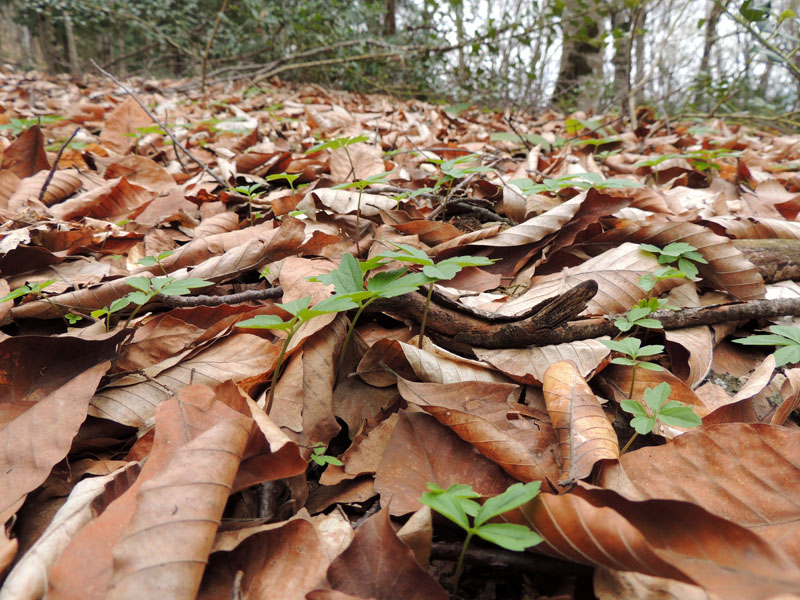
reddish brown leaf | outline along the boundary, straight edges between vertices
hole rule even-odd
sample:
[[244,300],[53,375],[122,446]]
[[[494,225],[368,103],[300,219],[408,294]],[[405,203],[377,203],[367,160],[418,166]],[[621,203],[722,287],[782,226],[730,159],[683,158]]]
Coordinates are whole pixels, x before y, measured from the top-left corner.
[[563,361],[551,365],[544,374],[543,389],[545,401],[558,439],[561,463],[561,477],[559,483],[563,485],[588,476],[596,462],[603,459],[613,459],[620,455],[616,434],[598,401],[572,361]]
[[21,179],[32,176],[43,170],[50,170],[50,165],[46,155],[44,135],[38,125],[34,125],[21,134],[14,142],[3,151],[0,168],[9,171]]
[[417,563],[411,550],[398,539],[390,522],[388,509],[384,509],[371,517],[357,530],[356,535],[348,549],[332,562],[328,570],[328,579],[335,590],[363,598],[374,598],[378,600],[395,600],[399,598],[411,600],[446,600],[449,595]]

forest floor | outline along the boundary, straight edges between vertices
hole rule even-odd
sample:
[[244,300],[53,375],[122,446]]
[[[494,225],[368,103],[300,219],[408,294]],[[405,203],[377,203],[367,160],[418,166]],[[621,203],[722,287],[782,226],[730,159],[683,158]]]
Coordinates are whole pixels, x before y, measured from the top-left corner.
[[130,81],[131,96],[107,78],[88,76],[82,81],[0,69],[0,521],[0,598],[143,598],[447,599],[466,528],[473,534],[456,594],[461,598],[796,598],[800,585],[800,367],[800,222],[800,138],[720,121],[688,122],[657,119],[644,110],[634,131],[614,117],[496,112],[282,83],[218,86],[204,96],[169,81]]

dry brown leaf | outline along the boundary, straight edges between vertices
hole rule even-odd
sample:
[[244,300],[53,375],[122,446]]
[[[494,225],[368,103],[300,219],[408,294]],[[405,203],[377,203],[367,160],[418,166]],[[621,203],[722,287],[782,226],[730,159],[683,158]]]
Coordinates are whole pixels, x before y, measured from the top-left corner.
[[610,230],[592,239],[592,244],[616,244],[622,242],[648,243],[661,247],[673,242],[684,242],[694,246],[708,263],[698,265],[701,276],[705,282],[729,293],[740,300],[751,300],[763,298],[765,293],[764,282],[758,271],[733,244],[729,239],[716,235],[708,228],[685,222],[669,222],[664,224]]
[[544,378],[544,373],[550,365],[561,361],[570,360],[575,363],[582,377],[589,378],[611,351],[598,340],[583,340],[575,342],[546,346],[533,346],[525,348],[494,349],[474,348],[473,350],[477,357],[485,361],[518,383],[540,385]]
[[506,517],[529,525],[545,539],[536,549],[566,560],[671,579],[700,586],[722,598],[734,600],[761,600],[781,593],[794,592],[800,585],[800,569],[781,551],[754,533],[689,503],[670,500],[628,501],[614,491],[579,488],[563,496],[544,493],[520,509],[523,515],[520,520],[507,512]]
[[[796,562],[800,564],[800,505],[796,492],[800,483],[800,432],[763,424],[730,423],[703,427],[689,432],[662,446],[646,447],[623,455],[618,463],[606,463],[601,473],[599,484],[620,493],[630,500],[669,499],[690,502],[718,516],[750,529],[782,550]],[[708,465],[701,470],[696,465]]]
[[419,499],[427,490],[427,483],[432,482],[445,489],[452,484],[465,483],[482,495],[495,495],[503,492],[511,481],[497,465],[476,454],[472,446],[461,439],[431,416],[421,413],[409,413],[402,411],[385,449],[375,477],[375,489],[381,496],[381,504],[388,507],[392,515],[401,515],[414,512],[422,506]]
[[545,420],[525,417],[525,412],[519,412],[511,418],[510,411],[524,406],[513,401],[518,393],[518,387],[511,384],[480,382],[467,382],[446,384],[428,383],[416,383],[398,377],[398,389],[405,400],[417,404],[465,441],[470,443],[484,456],[501,467],[511,476],[525,482],[539,480],[555,482],[558,475],[558,466],[554,450],[557,440],[551,424]]
[[558,440],[561,471],[559,484],[564,485],[589,476],[596,461],[604,459],[613,459],[619,457],[619,447],[616,434],[598,401],[572,361],[567,360],[553,364],[545,372],[543,380],[544,397]]
[[3,151],[0,168],[10,171],[20,179],[24,179],[44,170],[50,171],[50,165],[46,155],[44,135],[38,125],[34,125],[26,130]]
[[0,526],[8,520],[22,504],[26,495],[45,481],[52,467],[66,456],[70,449],[74,437],[86,417],[88,402],[104,374],[110,366],[110,362],[102,362],[86,370],[60,385],[0,429],[0,472],[4,473],[4,482],[0,490]]
[[106,115],[104,126],[98,140],[107,148],[119,154],[127,154],[135,147],[138,140],[138,130],[152,125],[152,120],[131,96],[127,96],[124,101]]
[[[564,293],[579,283],[591,279],[598,283],[598,292],[589,302],[585,314],[607,314],[612,315],[625,312],[646,295],[639,285],[639,277],[657,270],[659,266],[655,258],[641,251],[637,245],[624,243],[573,268],[564,269],[561,273],[533,278],[531,282],[531,289],[523,295],[502,305],[497,312],[508,316],[524,312],[546,299]],[[680,284],[680,280],[666,280],[658,284],[653,293],[655,295]]]
[[418,565],[411,550],[397,538],[389,518],[389,509],[384,509],[371,517],[357,530],[356,535],[348,549],[332,562],[327,573],[331,588],[363,598],[374,598],[378,600],[395,600],[399,598],[410,600],[447,600],[448,596],[435,580]]

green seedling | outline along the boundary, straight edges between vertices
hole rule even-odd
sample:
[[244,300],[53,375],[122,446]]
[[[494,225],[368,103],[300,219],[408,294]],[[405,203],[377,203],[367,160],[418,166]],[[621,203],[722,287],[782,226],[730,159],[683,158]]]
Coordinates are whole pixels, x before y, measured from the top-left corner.
[[343,466],[343,463],[336,457],[325,454],[326,448],[323,442],[317,442],[311,447],[312,453],[309,459],[309,463],[313,462],[315,464],[319,466],[324,466],[328,464],[339,466]]
[[356,248],[356,254],[360,255],[359,241],[360,243],[360,227],[361,201],[364,189],[374,184],[381,183],[387,183],[386,178],[395,171],[384,172],[371,176],[367,178],[347,183],[339,184],[333,187],[333,189],[345,189],[353,187],[357,188],[359,192],[358,195],[355,232],[356,232],[355,242]]
[[150,279],[146,277],[130,277],[125,282],[136,290],[112,302],[110,306],[92,311],[91,316],[95,318],[105,317],[107,332],[110,328],[110,315],[125,308],[132,303],[137,306],[126,320],[126,325],[131,322],[141,309],[145,305],[153,299],[157,294],[182,296],[191,293],[192,289],[205,287],[214,284],[212,282],[197,278],[176,279],[172,277],[164,276]]
[[157,256],[146,256],[137,261],[136,265],[137,264],[148,267],[157,264],[164,274],[167,275],[167,271],[162,264],[161,261],[172,255],[174,252],[174,250],[171,251],[167,251],[162,253]]
[[283,344],[276,362],[266,406],[266,414],[270,412],[277,383],[286,353],[293,338],[302,324],[317,316],[349,310],[358,307],[350,297],[334,295],[318,303],[313,307],[309,307],[312,297],[309,295],[303,298],[286,303],[276,305],[291,315],[290,319],[286,321],[276,315],[261,315],[239,322],[235,326],[245,328],[278,330],[286,332],[286,337]]
[[0,131],[6,130],[10,132],[14,137],[18,137],[22,133],[33,126],[40,125],[45,125],[55,123],[63,119],[63,116],[53,115],[43,115],[39,117],[30,119],[9,118],[9,123],[4,124],[0,124]]
[[436,182],[431,190],[436,191],[441,187],[446,186],[447,192],[442,203],[442,214],[444,214],[447,204],[454,190],[453,183],[467,175],[490,172],[492,168],[481,166],[472,166],[467,164],[481,158],[476,154],[466,154],[450,160],[438,159],[428,159],[429,162],[439,165],[442,175]]
[[381,254],[366,261],[360,261],[350,254],[344,254],[338,268],[330,273],[309,278],[310,281],[315,281],[334,286],[336,297],[348,298],[358,309],[349,326],[339,358],[339,373],[343,369],[346,352],[359,317],[370,304],[379,298],[393,298],[417,290],[425,281],[425,277],[416,273],[407,274],[407,269],[403,268],[379,273],[370,278],[365,287],[365,273],[385,263]]
[[649,306],[633,306],[624,316],[618,317],[613,324],[622,332],[626,332],[635,327],[658,329],[662,328],[661,321],[648,317],[654,310]]
[[110,319],[112,314],[125,308],[132,302],[126,295],[125,297],[119,298],[114,301],[108,306],[99,309],[93,310],[90,314],[91,317],[97,319],[104,319],[106,332],[110,331]]
[[68,324],[73,326],[79,321],[83,319],[83,316],[69,312],[64,315],[64,319],[68,322]]
[[283,180],[287,181],[292,191],[292,197],[294,202],[296,203],[296,191],[294,185],[295,180],[300,177],[300,173],[291,174],[287,173],[270,174],[265,178],[265,182],[271,182]]
[[644,251],[656,255],[659,263],[664,264],[678,263],[677,267],[684,275],[687,279],[693,279],[698,275],[698,270],[694,263],[707,264],[707,262],[694,246],[683,242],[673,242],[661,249],[656,246],[649,244],[640,244],[640,248]]
[[[460,577],[462,573],[467,549],[472,538],[476,536],[508,550],[519,551],[538,544],[542,541],[541,536],[522,525],[507,523],[486,523],[491,520],[534,499],[540,491],[541,482],[514,483],[500,495],[487,499],[482,505],[475,501],[481,495],[465,484],[455,484],[445,490],[434,483],[427,483],[428,491],[421,496],[421,502],[445,517],[463,529],[466,535],[458,560],[453,580],[453,597],[457,596]],[[474,520],[472,525],[469,516]]]
[[742,345],[757,346],[777,346],[779,347],[774,353],[775,361],[777,367],[792,363],[792,364],[800,362],[800,328],[792,326],[786,326],[774,325],[767,328],[772,334],[767,334],[755,335],[733,341]]
[[428,285],[426,302],[422,318],[418,344],[422,349],[422,342],[435,282],[450,280],[464,267],[473,266],[486,266],[492,264],[496,260],[478,256],[462,256],[452,257],[435,263],[424,251],[405,244],[392,244],[400,251],[384,251],[378,257],[397,260],[403,262],[415,264],[422,267],[423,283]]
[[742,151],[733,151],[726,148],[719,148],[715,149],[703,149],[682,153],[675,153],[662,155],[658,157],[639,162],[634,165],[636,168],[656,166],[667,160],[681,158],[688,160],[693,167],[699,171],[708,171],[712,169],[720,170],[721,166],[714,161],[720,158],[737,158],[742,155]]
[[632,367],[631,380],[631,386],[627,396],[630,399],[633,395],[637,368],[641,368],[654,371],[660,371],[664,369],[658,364],[640,360],[641,357],[648,357],[660,354],[664,351],[663,345],[650,345],[642,347],[641,342],[638,338],[630,337],[617,340],[600,340],[601,343],[613,351],[619,352],[625,355],[624,357],[616,357],[611,360],[611,363]]
[[587,189],[594,188],[600,190],[608,189],[631,188],[644,187],[641,183],[631,180],[618,178],[606,179],[599,173],[579,173],[559,177],[555,179],[545,179],[541,184],[535,184],[529,179],[516,179],[509,182],[519,188],[522,194],[526,195],[534,193],[548,193],[557,194],[565,189],[574,188]]
[[621,402],[621,409],[635,416],[630,423],[635,432],[621,451],[622,454],[627,450],[638,435],[644,435],[652,432],[658,420],[666,425],[684,428],[698,427],[702,422],[690,406],[676,401],[667,401],[672,391],[671,386],[665,381],[652,388],[647,388],[644,393],[645,402],[650,411],[640,402],[630,399],[626,399]]
[[257,183],[246,186],[241,186],[230,188],[230,191],[246,196],[248,201],[248,215],[251,226],[254,226],[254,218],[260,216],[259,214],[253,214],[253,203],[254,199],[260,196],[264,192],[264,188],[262,184]]
[[370,139],[364,134],[353,137],[341,137],[326,141],[316,145],[306,151],[305,154],[313,154],[325,150],[336,151],[334,150],[343,149],[350,165],[350,170],[347,179],[355,175],[355,167],[349,150],[349,146],[359,143],[367,142]]
[[46,281],[28,284],[15,289],[8,294],[0,298],[0,302],[3,302],[11,300],[31,294],[38,298],[42,296],[43,290],[54,283],[55,283],[56,279],[51,279]]
[[490,135],[490,141],[506,141],[523,144],[527,143],[534,146],[540,146],[544,152],[549,154],[551,151],[551,145],[549,141],[541,135],[528,133],[519,134],[511,132],[495,132]]

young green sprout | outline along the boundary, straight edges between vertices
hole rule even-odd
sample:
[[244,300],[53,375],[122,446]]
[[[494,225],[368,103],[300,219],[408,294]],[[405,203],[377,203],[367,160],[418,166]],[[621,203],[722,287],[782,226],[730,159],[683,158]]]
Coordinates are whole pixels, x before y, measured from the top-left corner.
[[689,428],[698,426],[703,423],[691,407],[676,401],[667,401],[672,391],[671,386],[665,381],[652,388],[647,388],[644,393],[644,401],[650,409],[650,413],[642,403],[629,398],[622,401],[620,405],[623,410],[634,415],[630,423],[634,430],[634,434],[628,441],[621,451],[621,455],[627,450],[638,435],[644,435],[653,431],[657,421],[674,427]]
[[497,260],[478,256],[461,256],[448,258],[436,263],[423,251],[408,245],[392,243],[398,251],[385,251],[377,256],[392,259],[421,266],[422,284],[428,284],[428,292],[424,311],[422,317],[418,345],[421,349],[430,304],[435,283],[452,279],[463,267],[474,266],[488,266]]
[[332,296],[318,303],[313,307],[309,307],[312,297],[310,295],[287,303],[275,304],[291,315],[290,319],[286,321],[276,315],[261,315],[236,323],[237,327],[259,329],[271,329],[284,331],[286,336],[276,362],[265,411],[268,415],[273,403],[275,390],[286,353],[293,338],[302,324],[317,316],[349,310],[358,307],[353,300],[346,296]]
[[[500,495],[488,499],[481,505],[473,499],[482,496],[466,484],[453,484],[446,491],[434,483],[427,483],[428,491],[421,496],[421,502],[459,526],[467,533],[459,556],[454,576],[453,589],[453,598],[457,597],[460,577],[462,573],[467,549],[472,538],[476,535],[507,550],[521,551],[542,541],[541,536],[522,525],[507,523],[488,523],[487,521],[528,502],[537,496],[540,490],[541,481],[513,484]],[[474,520],[472,525],[469,516]]]

